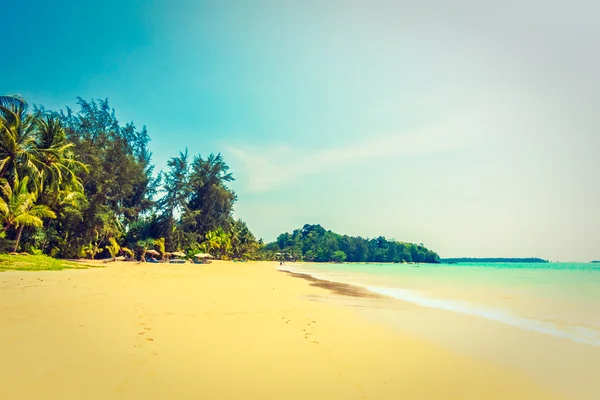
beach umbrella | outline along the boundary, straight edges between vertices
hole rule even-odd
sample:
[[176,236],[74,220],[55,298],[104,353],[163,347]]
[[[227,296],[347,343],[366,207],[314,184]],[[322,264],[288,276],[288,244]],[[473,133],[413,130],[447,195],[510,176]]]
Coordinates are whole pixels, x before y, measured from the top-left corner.
[[156,255],[160,255],[161,254],[157,251],[152,249],[148,250],[145,252],[148,254]]
[[185,253],[177,251],[178,252],[172,252],[171,255],[178,257],[184,257],[185,255]]
[[199,253],[194,255],[196,256],[194,257],[201,258],[214,258],[213,256],[207,253]]

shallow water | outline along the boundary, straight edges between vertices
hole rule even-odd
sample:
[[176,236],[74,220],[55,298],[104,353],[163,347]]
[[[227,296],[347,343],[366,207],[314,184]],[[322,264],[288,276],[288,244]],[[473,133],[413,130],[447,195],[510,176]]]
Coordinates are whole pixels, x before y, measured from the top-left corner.
[[317,278],[347,283],[364,287],[371,291],[427,307],[449,310],[458,313],[474,315],[524,329],[566,339],[583,344],[600,346],[600,264],[578,263],[469,263],[449,265],[415,264],[301,264],[289,263],[282,268],[307,273]]

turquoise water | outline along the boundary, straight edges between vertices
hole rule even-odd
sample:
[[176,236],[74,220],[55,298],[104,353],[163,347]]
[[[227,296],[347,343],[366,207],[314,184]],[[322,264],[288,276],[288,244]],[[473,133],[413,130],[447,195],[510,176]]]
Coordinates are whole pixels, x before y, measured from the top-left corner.
[[524,329],[567,339],[579,343],[600,346],[600,264],[584,263],[483,263],[439,264],[299,264],[289,263],[282,268],[310,274],[318,278],[342,282],[365,287],[372,291],[427,307],[439,308],[489,319]]

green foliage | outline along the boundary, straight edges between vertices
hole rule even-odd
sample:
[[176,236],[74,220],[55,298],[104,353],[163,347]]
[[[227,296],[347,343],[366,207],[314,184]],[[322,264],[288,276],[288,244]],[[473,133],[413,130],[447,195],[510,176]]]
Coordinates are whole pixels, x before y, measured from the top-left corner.
[[164,185],[161,190],[164,194],[157,204],[159,216],[152,230],[165,239],[167,249],[192,248],[195,244],[207,241],[207,235],[211,238],[207,244],[208,248],[224,256],[230,251],[227,238],[222,237],[217,240],[213,236],[223,236],[224,231],[229,237],[231,227],[234,222],[232,218],[233,206],[238,197],[226,184],[234,179],[228,167],[220,154],[211,154],[205,159],[198,155],[190,162],[187,150],[168,161],[168,171],[163,174]]
[[145,262],[146,258],[146,254],[147,250],[152,249],[154,245],[155,241],[155,239],[151,238],[146,238],[144,239],[138,240],[135,244],[135,246],[140,256],[140,260]]
[[346,260],[347,258],[347,254],[340,250],[336,250],[338,251],[334,251],[331,257],[331,261],[338,262],[342,262]]
[[230,248],[233,258],[243,258],[254,259],[258,258],[257,252],[259,249],[259,245],[255,237],[249,229],[246,223],[240,219],[232,222],[229,234],[230,236]]
[[91,242],[87,244],[82,246],[81,247],[78,253],[78,257],[83,258],[87,258],[94,259],[96,255],[103,251],[104,249],[100,247],[99,247],[97,242],[91,243],[93,242]]
[[154,239],[153,244],[158,248],[158,252],[162,255],[161,256],[164,260],[166,250],[165,249],[165,238]]
[[30,247],[27,251],[33,255],[43,255],[43,254],[42,250],[34,247]]
[[[67,143],[70,152],[84,168],[79,168],[81,196],[77,197],[69,193],[49,199],[48,203],[57,210],[58,218],[47,227],[49,239],[45,249],[60,248],[59,255],[66,257],[75,257],[82,247],[92,243],[96,246],[105,246],[110,254],[111,238],[119,240],[126,234],[129,228],[151,210],[153,204],[152,199],[155,189],[155,181],[152,177],[153,166],[149,163],[151,155],[147,148],[149,137],[145,128],[137,130],[133,124],[120,125],[107,100],[89,101],[78,99],[79,111],[75,112],[70,109],[58,112],[39,110],[48,122],[48,130],[61,133],[51,136],[55,147],[60,143]],[[66,189],[72,192],[77,188],[72,185]]]
[[122,247],[121,250],[124,253],[131,258],[134,258],[135,254],[132,250],[126,247]]
[[38,193],[34,191],[30,191],[28,187],[29,179],[27,175],[20,181],[17,174],[13,179],[12,186],[7,181],[3,179],[4,182],[0,182],[3,197],[0,197],[0,222],[3,232],[15,227],[17,233],[13,249],[14,252],[18,249],[20,238],[24,227],[41,227],[43,224],[43,218],[56,218],[56,214],[47,206],[42,204],[37,204]]
[[106,246],[106,251],[107,249],[112,259],[115,260],[116,256],[121,249],[121,247],[114,238],[111,237],[109,240],[109,245]]
[[46,270],[80,269],[84,269],[89,267],[80,264],[59,260],[43,255],[18,255],[0,254],[0,271],[9,270],[39,271]]
[[[38,106],[31,111],[24,99],[14,96],[0,96],[0,252],[21,246],[32,252],[66,258],[85,257],[93,259],[103,254],[115,258],[120,251],[144,260],[147,249],[157,249],[163,257],[169,251],[184,249],[190,254],[201,251],[211,253],[219,259],[236,258],[255,259],[273,255],[262,251],[262,240],[257,241],[245,222],[232,218],[237,195],[228,186],[234,179],[229,167],[220,154],[190,156],[187,150],[169,160],[167,171],[155,175],[148,146],[150,138],[145,127],[137,129],[133,123],[120,124],[107,100],[85,100],[78,97],[77,110],[50,111]],[[327,250],[317,249],[315,259],[331,259],[334,251],[342,250],[335,242],[327,245]],[[302,244],[295,241],[291,254],[303,256]],[[340,253],[335,253],[335,259],[343,259]]]
[[341,235],[325,229],[319,225],[306,225],[301,229],[279,235],[276,241],[261,247],[261,258],[274,259],[275,253],[282,253],[290,255],[293,259],[303,259],[307,261],[326,262],[341,262],[345,261],[354,262],[405,262],[438,263],[440,258],[436,253],[426,248],[422,245],[418,245],[391,240],[381,237],[370,239]]

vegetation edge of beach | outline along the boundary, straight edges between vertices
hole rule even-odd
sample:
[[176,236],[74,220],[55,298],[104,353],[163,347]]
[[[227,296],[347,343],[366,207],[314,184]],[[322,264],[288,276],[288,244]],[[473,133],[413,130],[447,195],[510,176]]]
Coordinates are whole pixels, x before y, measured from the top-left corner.
[[45,255],[26,255],[0,254],[0,272],[9,271],[56,271],[68,269],[82,269],[103,267],[99,265],[86,265],[71,261],[67,261],[50,257]]

